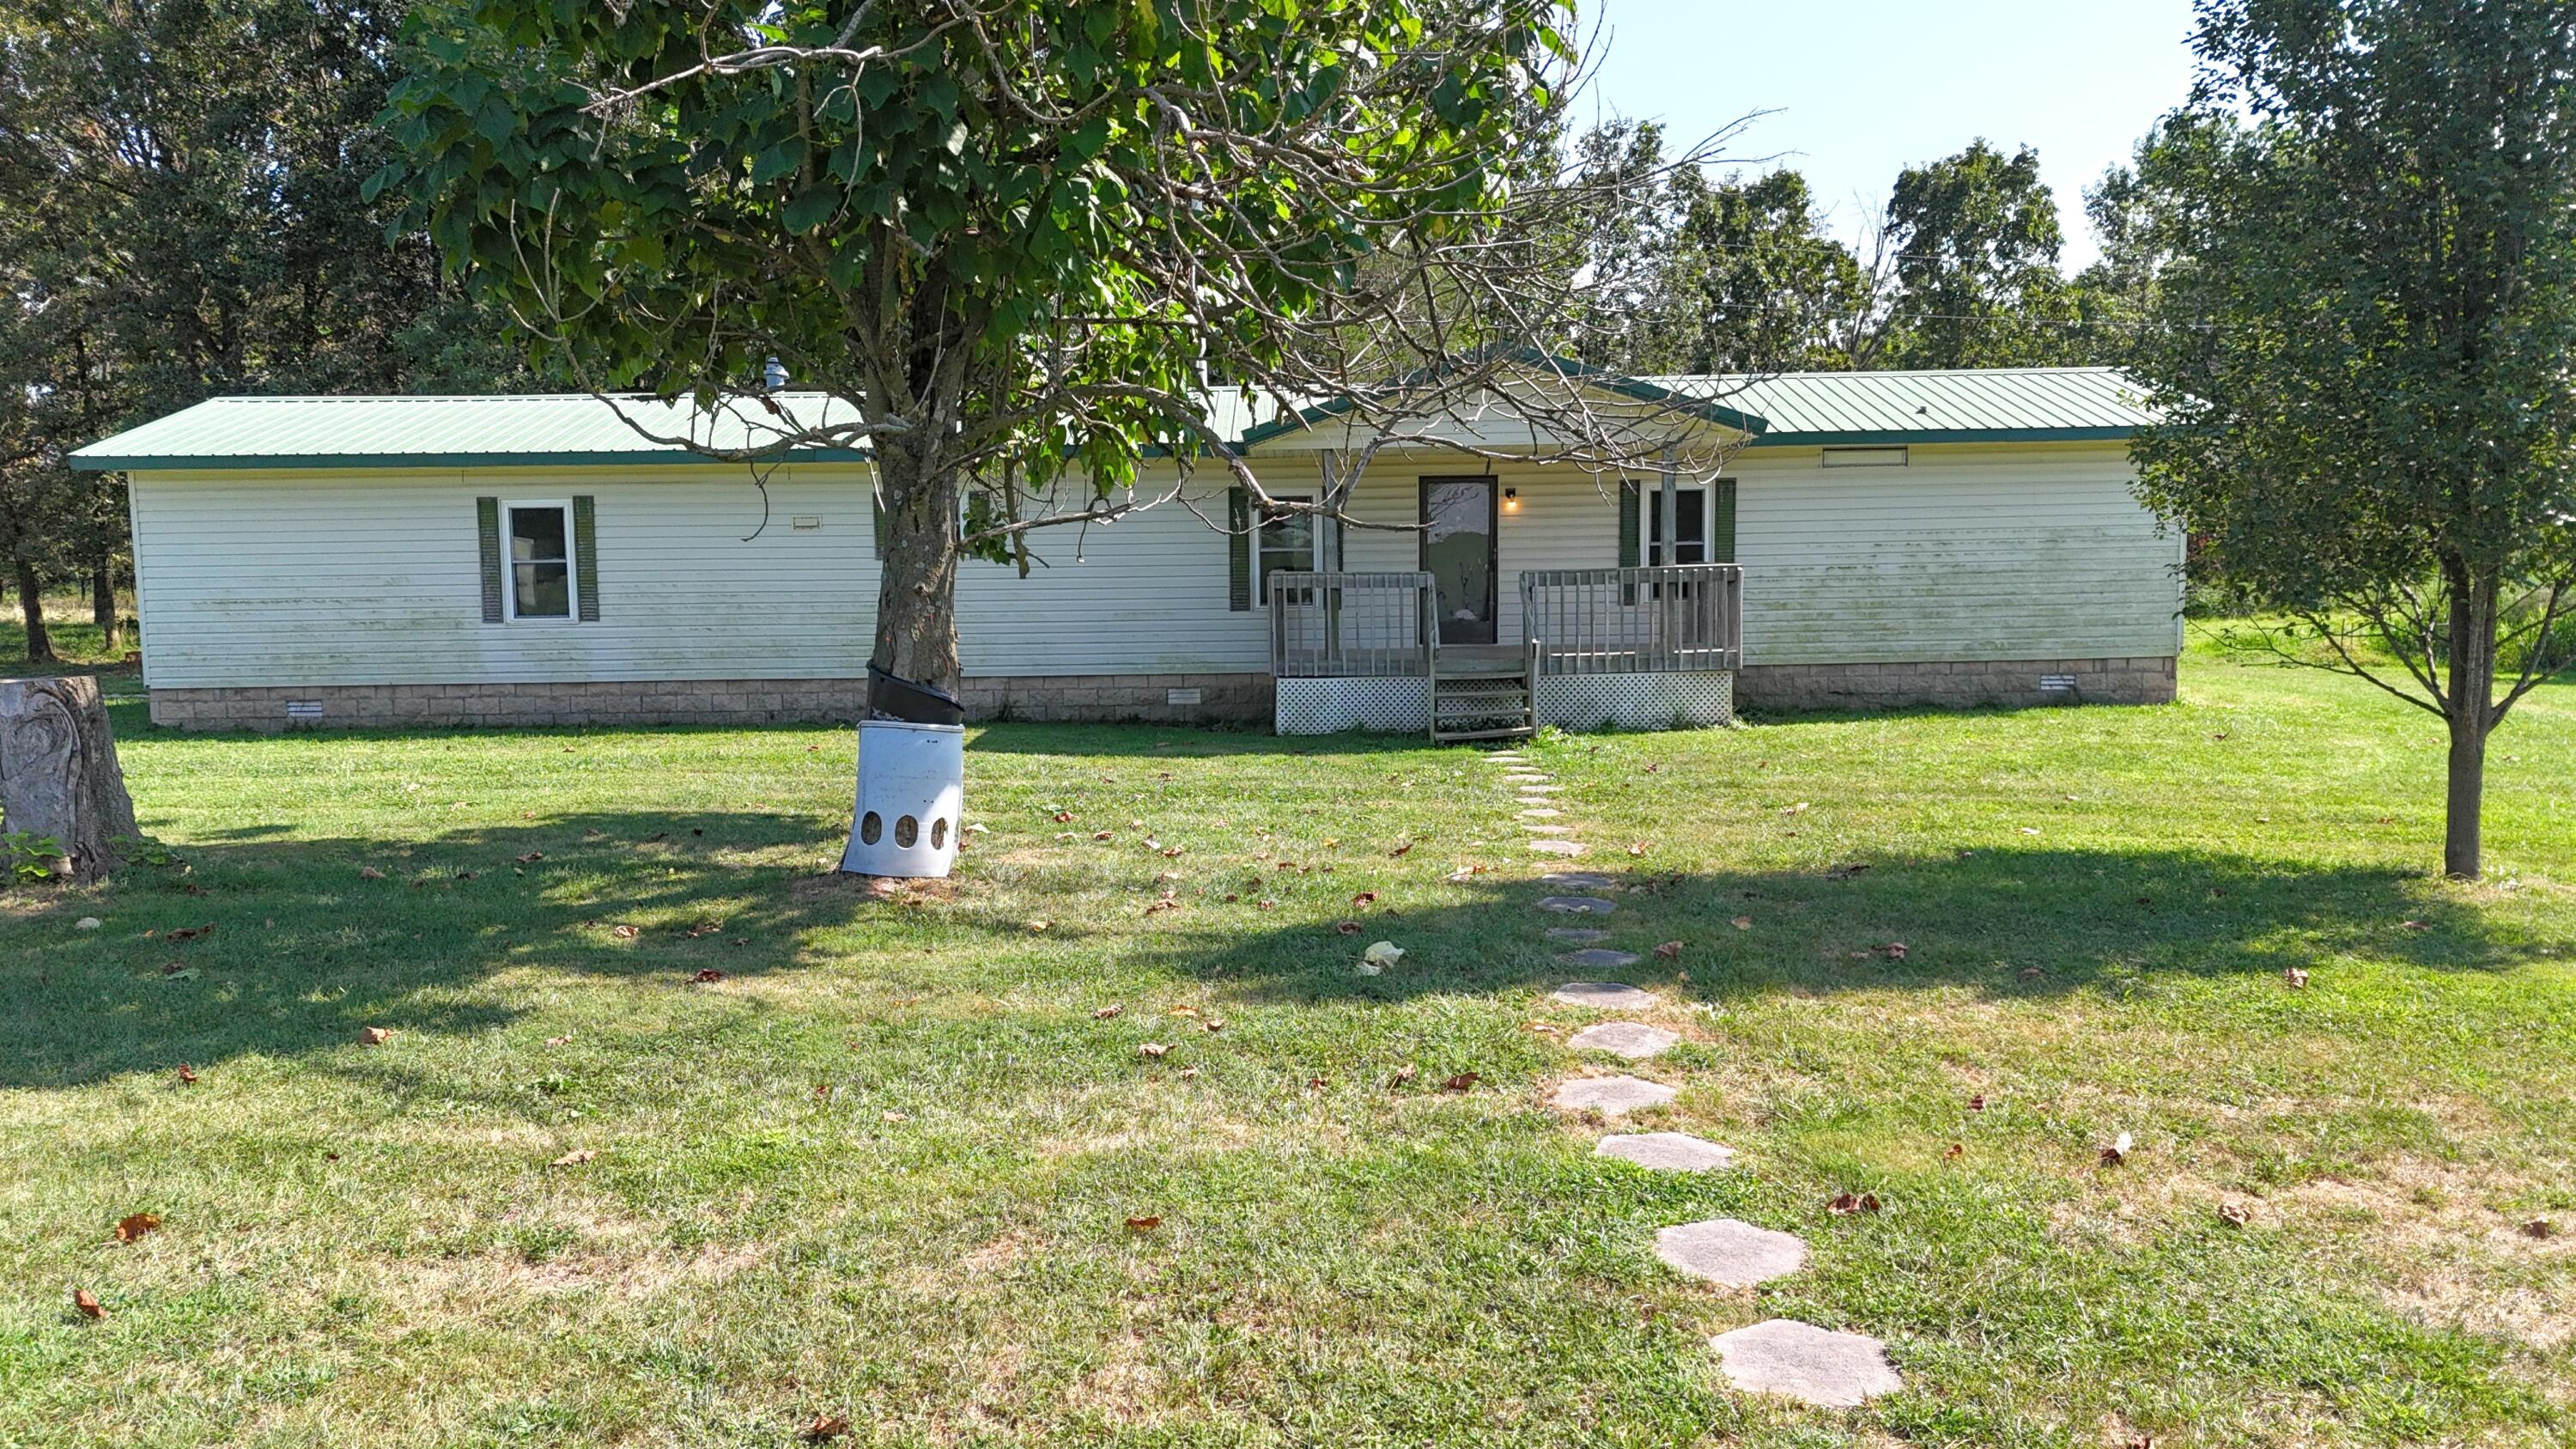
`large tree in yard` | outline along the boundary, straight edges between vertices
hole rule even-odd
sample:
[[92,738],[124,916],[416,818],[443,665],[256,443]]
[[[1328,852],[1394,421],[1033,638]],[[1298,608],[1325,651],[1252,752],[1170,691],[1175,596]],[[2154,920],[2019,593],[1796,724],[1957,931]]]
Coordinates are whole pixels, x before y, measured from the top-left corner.
[[[1148,458],[1221,469],[1259,512],[1339,512],[1367,450],[1311,502],[1282,501],[1210,420],[1216,384],[1247,388],[1263,420],[1331,399],[1334,420],[1391,443],[1505,410],[1561,452],[1608,466],[1666,441],[1651,419],[1603,404],[1538,345],[1564,333],[1574,228],[1555,150],[1576,61],[1565,0],[455,0],[415,10],[407,36],[416,62],[386,116],[407,156],[377,182],[405,187],[453,266],[516,310],[541,368],[591,392],[688,396],[749,426],[751,443],[709,448],[709,433],[673,440],[755,465],[803,444],[867,449],[885,528],[873,667],[894,678],[953,692],[960,676],[953,596],[961,555],[1028,562],[1031,530],[1194,502],[1177,488],[1137,485]],[[772,364],[794,383],[766,390]]]
[[2449,731],[2446,872],[2467,879],[2481,872],[2480,807],[2488,739],[2516,702],[2568,659],[2566,620],[2576,601],[2576,167],[2576,7],[2559,0],[2200,0],[2197,45],[2204,73],[2193,104],[2142,157],[2139,181],[2159,194],[2176,253],[2156,281],[2157,327],[2133,360],[2166,420],[2137,443],[2147,501],[2207,538],[2210,559],[2298,622],[2268,637],[2283,656],[2356,673],[2443,718]]

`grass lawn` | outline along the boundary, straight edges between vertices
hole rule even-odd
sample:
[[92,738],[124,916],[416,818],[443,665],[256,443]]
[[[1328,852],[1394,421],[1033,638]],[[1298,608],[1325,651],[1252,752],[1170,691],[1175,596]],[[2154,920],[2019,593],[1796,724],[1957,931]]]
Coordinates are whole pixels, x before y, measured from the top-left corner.
[[[1681,950],[1608,975],[1657,988],[1682,1046],[1637,1070],[1682,1092],[1637,1120],[1733,1144],[1741,1171],[1667,1177],[1592,1156],[1603,1127],[1546,1107],[1566,1075],[1623,1066],[1561,1045],[1591,1015],[1546,998],[1572,972],[1552,961],[1510,790],[1473,752],[1395,740],[1017,725],[973,736],[968,814],[986,824],[949,890],[882,901],[831,877],[850,796],[848,735],[821,728],[183,738],[116,707],[138,809],[180,859],[97,892],[0,897],[0,1444],[785,1444],[821,1413],[867,1444],[1842,1445],[2566,1444],[2576,1415],[2576,683],[2535,694],[2498,739],[2488,819],[2492,883],[2439,883],[2439,725],[2352,682],[2193,658],[2177,707],[1788,719],[1725,732],[1546,739],[1531,747],[1596,866],[1623,874],[1615,944]],[[1708,1337],[1774,1315],[1881,1336],[1907,1387],[1856,1411],[1816,1412],[1726,1391]],[[1656,1262],[1657,1228],[1724,1215],[1802,1235],[1810,1266],[1753,1292],[1712,1289]],[[1353,968],[1380,937],[1410,953],[1380,977]],[[1875,1192],[1883,1212],[1830,1215],[1842,1190]],[[148,1210],[159,1230],[119,1245],[114,1224]]]

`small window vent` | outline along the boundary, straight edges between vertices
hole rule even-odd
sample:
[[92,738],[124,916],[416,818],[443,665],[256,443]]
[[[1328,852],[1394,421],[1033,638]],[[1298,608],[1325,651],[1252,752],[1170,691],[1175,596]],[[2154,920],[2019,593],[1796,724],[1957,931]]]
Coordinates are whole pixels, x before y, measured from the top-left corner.
[[1906,467],[1909,462],[1909,448],[1901,446],[1861,446],[1829,447],[1822,449],[1822,466],[1826,468],[1884,467]]
[[2076,676],[2069,674],[2049,674],[2040,676],[2039,687],[2042,692],[2053,693],[2071,693],[2075,691],[2077,684]]
[[286,717],[290,723],[319,723],[325,716],[324,705],[319,701],[288,701],[285,706]]

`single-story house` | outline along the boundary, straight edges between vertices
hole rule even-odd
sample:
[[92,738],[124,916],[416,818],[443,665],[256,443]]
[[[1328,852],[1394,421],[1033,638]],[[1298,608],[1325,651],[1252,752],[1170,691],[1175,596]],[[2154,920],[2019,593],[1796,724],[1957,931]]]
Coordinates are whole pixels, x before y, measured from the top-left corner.
[[[1352,517],[1416,527],[1375,529],[1249,518],[1223,467],[1199,466],[1186,484],[1194,502],[1039,535],[1035,571],[968,561],[958,589],[967,705],[976,718],[1263,721],[1289,733],[1378,726],[1474,737],[1529,725],[1715,723],[1738,709],[2168,701],[2175,691],[2183,540],[2136,501],[2126,440],[2148,417],[2121,375],[2100,368],[1786,375],[1755,380],[1725,397],[1733,450],[1718,477],[1602,479],[1571,465],[1390,448],[1377,454],[1353,494]],[[619,414],[638,414],[667,436],[692,426],[681,405],[572,396],[221,397],[79,449],[72,465],[129,477],[145,681],[155,722],[187,727],[849,720],[861,711],[878,583],[871,478],[862,453],[813,449],[753,472],[645,438]],[[1330,427],[1252,418],[1228,423],[1274,494],[1319,485],[1340,444]]]

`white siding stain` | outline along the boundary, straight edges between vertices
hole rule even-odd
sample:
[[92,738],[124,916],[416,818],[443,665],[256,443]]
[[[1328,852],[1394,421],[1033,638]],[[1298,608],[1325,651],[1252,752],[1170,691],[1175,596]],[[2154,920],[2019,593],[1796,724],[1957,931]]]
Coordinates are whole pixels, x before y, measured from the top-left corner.
[[[877,586],[867,475],[857,468],[782,469],[769,482],[770,526],[751,542],[762,499],[738,470],[655,467],[624,469],[139,474],[132,486],[146,675],[155,687],[847,677],[864,672]],[[2175,648],[2176,544],[2127,493],[2131,472],[2120,446],[1916,446],[1908,469],[1823,471],[1814,450],[1749,451],[1736,460],[1749,663],[1852,662],[2168,655]],[[1033,575],[973,560],[961,564],[960,621],[967,672],[983,676],[1258,671],[1267,668],[1266,616],[1228,610],[1228,540],[1187,509],[1169,505],[1109,526],[1040,530]],[[597,496],[600,622],[482,624],[474,498]],[[1495,467],[1521,506],[1500,516],[1500,640],[1520,638],[1518,574],[1526,569],[1607,567],[1617,563],[1616,491],[1569,465]],[[1486,472],[1481,462],[1380,455],[1354,496],[1354,513],[1377,522],[1411,524],[1421,476]],[[1419,557],[1416,531],[1349,528],[1343,566],[1356,570],[1413,570]],[[1225,475],[1205,469],[1191,483],[1199,513],[1222,523]],[[1283,492],[1311,490],[1308,462],[1288,457],[1271,463],[1266,481]],[[819,515],[820,530],[791,529],[791,515]]]

